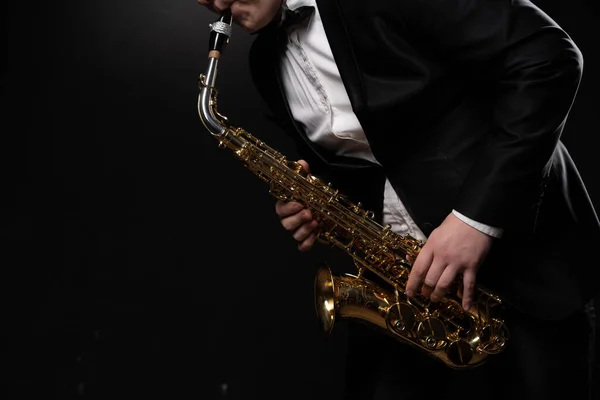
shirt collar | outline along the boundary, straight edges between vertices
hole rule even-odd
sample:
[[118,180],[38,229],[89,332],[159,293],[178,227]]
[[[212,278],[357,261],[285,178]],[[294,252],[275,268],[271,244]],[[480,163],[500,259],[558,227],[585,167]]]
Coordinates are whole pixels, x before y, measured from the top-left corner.
[[306,6],[316,7],[316,0],[284,0],[284,2],[283,6],[293,11],[299,8],[299,7]]
[[316,8],[316,0],[283,0],[280,11],[276,17],[266,26],[259,30],[252,33],[252,35],[258,34],[275,29],[281,24],[281,16],[282,10],[286,8],[292,11],[294,11],[301,7],[306,6],[312,7]]

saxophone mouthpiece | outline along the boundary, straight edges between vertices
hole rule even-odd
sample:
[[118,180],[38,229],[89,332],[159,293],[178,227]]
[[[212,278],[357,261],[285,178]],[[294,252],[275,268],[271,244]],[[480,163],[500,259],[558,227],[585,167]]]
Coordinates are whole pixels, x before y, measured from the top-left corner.
[[212,135],[220,136],[227,130],[224,124],[225,118],[219,115],[216,110],[216,91],[215,86],[218,70],[218,65],[220,57],[225,45],[229,43],[232,29],[232,15],[230,10],[226,10],[216,22],[209,24],[211,31],[209,41],[208,66],[204,74],[199,75],[199,84],[200,92],[198,98],[198,112],[202,122],[206,128]]
[[209,57],[213,57],[218,58],[220,54],[224,49],[225,45],[229,43],[229,39],[232,31],[232,17],[231,10],[227,9],[220,17],[217,21],[209,25],[211,32],[209,43]]

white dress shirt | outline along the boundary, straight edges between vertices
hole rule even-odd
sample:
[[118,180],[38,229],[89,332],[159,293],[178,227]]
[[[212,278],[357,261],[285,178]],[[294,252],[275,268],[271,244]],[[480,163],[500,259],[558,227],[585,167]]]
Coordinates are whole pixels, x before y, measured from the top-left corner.
[[[315,0],[286,0],[287,7],[292,10],[302,6],[313,6],[315,11],[306,23],[289,29],[287,47],[281,58],[280,62],[283,86],[293,117],[304,130],[310,140],[334,152],[338,155],[364,159],[377,163],[361,125],[352,109],[350,101],[342,81],[324,30]],[[387,178],[384,192],[383,215],[383,225],[390,225],[392,230],[401,235],[408,234],[417,239],[426,241],[426,237],[413,220]],[[454,214],[464,222],[486,234],[495,237],[500,237],[503,230],[479,223],[453,210]]]

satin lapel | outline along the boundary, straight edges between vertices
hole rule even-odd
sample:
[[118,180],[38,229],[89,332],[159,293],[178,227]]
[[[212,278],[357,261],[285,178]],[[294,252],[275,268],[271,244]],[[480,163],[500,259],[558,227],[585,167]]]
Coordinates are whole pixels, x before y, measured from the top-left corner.
[[273,110],[274,115],[268,117],[288,131],[293,131],[302,138],[308,147],[312,148],[324,164],[328,162],[326,158],[315,146],[308,138],[304,132],[296,123],[293,117],[286,97],[284,93],[283,86],[280,75],[278,54],[280,49],[286,44],[286,38],[282,33],[273,29],[263,34],[257,38],[250,53],[250,64],[256,85],[263,98],[267,100],[271,109]]
[[250,53],[250,66],[256,88],[258,89],[262,96],[269,104],[275,115],[270,117],[280,116],[289,115],[286,105],[287,104],[280,87],[278,76],[278,66],[277,49],[282,46],[280,38],[276,30],[273,29],[258,36],[252,46]]
[[354,112],[360,118],[364,116],[364,112],[366,101],[359,69],[349,37],[344,23],[339,5],[339,0],[316,0],[317,4],[323,23],[327,38],[343,82],[347,91]]
[[[252,47],[250,54],[250,63],[255,82],[262,96],[267,100],[275,115],[275,119],[283,126],[289,126],[301,137],[308,147],[313,149],[322,162],[330,164],[343,164],[310,141],[304,132],[295,122],[291,113],[290,108],[284,93],[279,71],[278,51],[286,44],[285,37],[274,29],[262,33],[256,40]],[[337,6],[334,0],[317,1],[317,4],[336,63],[345,86],[354,111],[364,126],[366,121],[361,116],[361,110],[365,109],[365,100],[357,64],[355,60],[353,51]],[[355,160],[353,164],[362,164]]]

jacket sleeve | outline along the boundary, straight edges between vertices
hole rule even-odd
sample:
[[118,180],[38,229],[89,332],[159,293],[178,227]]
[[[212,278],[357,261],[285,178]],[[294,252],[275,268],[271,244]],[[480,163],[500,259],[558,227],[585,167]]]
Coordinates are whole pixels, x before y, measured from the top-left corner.
[[493,129],[486,138],[478,157],[464,183],[454,206],[457,211],[474,220],[493,226],[504,228],[532,208],[538,200],[539,188],[545,171],[560,137],[581,80],[583,61],[580,51],[565,31],[547,15],[528,0],[391,0],[386,3],[398,14],[393,18],[400,20],[408,33],[434,47],[434,52],[450,63],[491,65],[495,68],[496,90],[493,105]]

